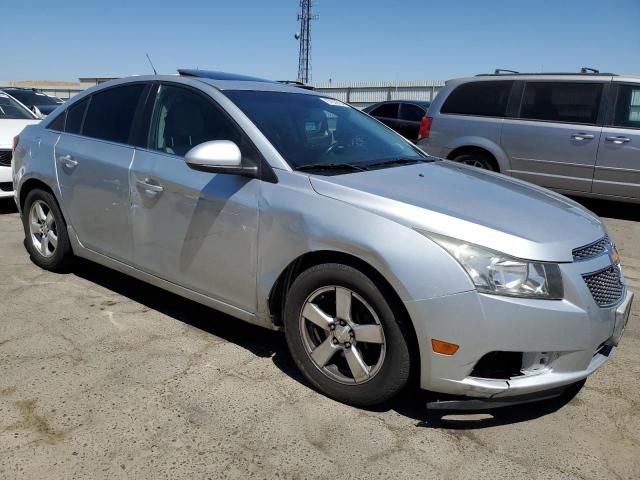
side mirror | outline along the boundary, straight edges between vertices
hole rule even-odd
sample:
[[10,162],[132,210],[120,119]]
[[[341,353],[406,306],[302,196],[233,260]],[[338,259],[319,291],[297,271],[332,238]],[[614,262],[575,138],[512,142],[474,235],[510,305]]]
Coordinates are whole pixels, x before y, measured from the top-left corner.
[[192,169],[206,172],[234,174],[253,178],[258,176],[258,166],[242,166],[240,149],[234,142],[226,140],[215,140],[202,143],[194,147],[187,152],[185,156],[185,162]]

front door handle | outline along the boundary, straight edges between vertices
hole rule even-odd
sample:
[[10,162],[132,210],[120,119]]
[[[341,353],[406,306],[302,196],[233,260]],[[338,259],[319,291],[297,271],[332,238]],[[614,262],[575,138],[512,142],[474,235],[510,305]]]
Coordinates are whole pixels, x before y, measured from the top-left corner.
[[148,177],[143,180],[137,180],[136,182],[137,186],[145,192],[148,196],[152,197],[156,196],[164,190],[162,186],[158,184],[152,182]]
[[67,154],[62,156],[58,157],[58,161],[66,167],[71,169],[77,166],[78,162],[78,161],[74,159],[71,155]]
[[571,138],[578,141],[591,140],[595,138],[593,134],[581,133],[575,133],[571,135]]
[[611,142],[618,145],[629,142],[632,140],[630,138],[621,136],[609,136],[604,138],[606,141]]

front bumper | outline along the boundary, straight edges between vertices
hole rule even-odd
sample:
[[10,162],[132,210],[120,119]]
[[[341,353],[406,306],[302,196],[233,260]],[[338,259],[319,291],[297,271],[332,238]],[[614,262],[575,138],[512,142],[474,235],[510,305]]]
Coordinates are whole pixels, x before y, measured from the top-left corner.
[[0,198],[11,197],[13,196],[14,192],[13,193],[12,178],[11,167],[7,166],[0,166]]
[[[472,291],[426,300],[410,301],[405,303],[417,333],[421,357],[420,385],[424,389],[436,392],[474,397],[497,398],[531,394],[559,388],[582,380],[599,368],[614,352],[628,318],[633,295],[626,289],[619,303],[606,309],[597,306],[581,275],[607,266],[611,261],[606,255],[587,261],[561,265],[566,298],[560,301],[517,298],[483,294]],[[472,373],[482,357],[490,352],[522,352],[525,360],[544,358],[545,365],[525,365],[518,375],[496,378],[489,378]],[[452,357],[433,352],[430,342],[433,338],[461,345],[459,349]]]

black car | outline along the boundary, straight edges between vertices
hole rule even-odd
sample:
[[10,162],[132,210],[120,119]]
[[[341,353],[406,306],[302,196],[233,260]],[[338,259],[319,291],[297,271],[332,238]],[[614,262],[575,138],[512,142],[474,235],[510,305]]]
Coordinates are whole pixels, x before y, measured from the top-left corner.
[[40,113],[45,116],[52,112],[56,107],[63,103],[61,99],[47,95],[34,89],[21,88],[12,88],[4,88],[1,90],[13,97],[35,113]]
[[409,100],[397,100],[377,103],[364,108],[363,111],[374,117],[394,130],[413,142],[417,141],[421,119],[425,116],[430,103],[429,101]]

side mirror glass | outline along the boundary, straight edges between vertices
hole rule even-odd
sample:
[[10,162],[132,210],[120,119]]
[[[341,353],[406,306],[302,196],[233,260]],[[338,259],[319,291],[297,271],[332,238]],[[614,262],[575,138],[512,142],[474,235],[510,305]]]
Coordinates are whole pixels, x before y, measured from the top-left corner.
[[256,177],[258,170],[256,166],[242,166],[241,152],[238,146],[234,142],[226,140],[215,140],[202,143],[194,147],[187,152],[185,156],[185,161],[190,168],[197,170],[215,173],[223,173],[234,174],[252,177]]

